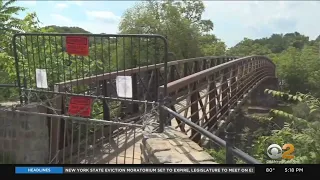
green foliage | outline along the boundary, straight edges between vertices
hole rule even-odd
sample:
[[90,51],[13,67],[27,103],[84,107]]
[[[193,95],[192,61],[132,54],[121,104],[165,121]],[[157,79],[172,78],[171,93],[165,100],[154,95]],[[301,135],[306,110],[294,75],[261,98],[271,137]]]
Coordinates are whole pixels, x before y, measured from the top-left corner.
[[271,50],[264,46],[254,42],[256,41],[247,38],[243,38],[245,39],[233,47],[228,50],[227,54],[231,55],[242,56],[242,57],[252,55],[266,55],[271,53]]
[[294,94],[297,92],[306,93],[312,93],[316,97],[320,97],[320,86],[318,82],[320,81],[320,63],[319,59],[320,57],[319,50],[320,44],[319,38],[311,42],[308,37],[296,32],[293,33],[281,34],[274,34],[267,38],[263,38],[254,40],[246,38],[233,47],[228,50],[227,54],[236,56],[265,55],[269,56],[274,62],[277,68],[277,75],[282,83],[282,87],[284,91],[289,91]]
[[[14,67],[14,60],[12,56],[11,46],[12,38],[12,34],[23,31],[23,28],[25,23],[25,19],[23,20],[14,17],[12,16],[17,14],[21,11],[25,10],[25,8],[16,6],[13,5],[16,0],[12,0],[6,1],[0,0],[0,35],[1,33],[0,42],[0,84],[14,84],[15,80],[11,75],[15,74]],[[18,93],[11,89],[6,89],[0,88],[0,101],[5,100],[3,99],[9,100]]]
[[52,25],[53,26],[47,26],[42,29],[47,30],[52,29],[52,31],[59,33],[91,33],[81,28],[77,27],[69,27]]
[[214,35],[205,34],[207,35],[203,35],[200,37],[199,38],[200,45],[203,57],[204,56],[213,56],[211,55],[221,56],[225,55],[226,50],[226,46],[224,42],[223,42]]
[[226,153],[225,149],[216,150],[212,149],[207,149],[206,152],[210,154],[213,158],[214,156],[215,162],[216,162],[220,164],[225,164],[226,162]]
[[[210,154],[213,158],[214,157],[216,163],[222,164],[226,164],[226,150],[224,149],[215,150],[213,149],[207,149],[206,152]],[[234,160],[236,164],[245,164],[245,162],[241,160],[236,157],[234,157]]]
[[[268,163],[269,157],[267,157],[266,152],[267,147],[271,144],[277,144],[281,145],[290,143],[294,145],[295,149],[294,156],[296,157],[292,160],[284,160],[277,162],[283,164],[320,164],[320,133],[319,110],[320,100],[309,94],[298,93],[295,95],[283,92],[266,89],[265,92],[271,94],[275,97],[283,99],[291,100],[291,103],[294,103],[293,108],[293,113],[290,113],[275,109],[271,110],[269,118],[257,118],[258,121],[265,120],[269,123],[277,118],[285,119],[285,123],[284,127],[280,129],[278,128],[269,129],[263,128],[261,132],[267,133],[268,135],[263,135],[261,134],[255,135],[255,142],[252,147],[251,155],[263,162]],[[246,134],[250,134],[251,132],[247,130]],[[269,130],[270,134],[268,134]]]
[[175,53],[176,57],[179,59],[183,59],[207,55],[224,55],[225,54],[226,45],[213,35],[208,33],[213,29],[213,23],[209,20],[202,19],[202,15],[205,11],[203,2],[198,0],[190,1],[182,0],[184,1],[173,1],[169,0],[163,1],[154,1],[150,0],[146,2],[140,2],[133,7],[127,10],[124,15],[119,27],[121,33],[148,34],[160,34],[167,37],[170,51]]

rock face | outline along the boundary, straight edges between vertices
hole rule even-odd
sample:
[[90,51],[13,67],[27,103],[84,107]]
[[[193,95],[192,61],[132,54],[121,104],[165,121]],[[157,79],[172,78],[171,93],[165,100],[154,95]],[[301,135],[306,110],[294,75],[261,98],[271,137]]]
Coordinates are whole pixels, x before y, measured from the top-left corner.
[[144,137],[140,145],[141,151],[141,164],[215,164],[214,159],[197,144],[188,138],[188,136],[176,130],[171,127],[166,127],[164,133],[152,133],[144,132]]

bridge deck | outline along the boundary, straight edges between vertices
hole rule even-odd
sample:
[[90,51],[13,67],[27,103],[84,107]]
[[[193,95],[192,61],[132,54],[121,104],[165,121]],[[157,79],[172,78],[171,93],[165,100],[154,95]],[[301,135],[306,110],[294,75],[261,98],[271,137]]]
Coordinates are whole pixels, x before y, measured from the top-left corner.
[[[111,139],[111,143],[106,141],[105,143],[97,143],[97,145],[91,152],[91,154],[87,153],[87,158],[83,158],[80,162],[82,164],[141,164],[140,157],[141,152],[140,148],[140,144],[143,137],[141,128],[129,129],[128,130]],[[185,99],[175,106],[176,110],[178,111],[185,107],[187,103],[186,99]],[[177,123],[174,117],[171,121],[173,127],[177,127]],[[185,124],[185,128],[189,136],[191,135],[191,131],[187,131],[191,128]],[[204,96],[207,90],[203,90],[200,94],[200,96]],[[189,108],[187,115],[188,118],[191,114]],[[202,118],[202,111],[199,111],[199,117]],[[184,117],[185,113],[183,110],[180,114]],[[205,98],[202,98],[203,104],[205,104]],[[206,111],[208,112],[209,108],[207,105]],[[180,130],[179,127],[175,129]],[[200,110],[200,105],[199,108]]]

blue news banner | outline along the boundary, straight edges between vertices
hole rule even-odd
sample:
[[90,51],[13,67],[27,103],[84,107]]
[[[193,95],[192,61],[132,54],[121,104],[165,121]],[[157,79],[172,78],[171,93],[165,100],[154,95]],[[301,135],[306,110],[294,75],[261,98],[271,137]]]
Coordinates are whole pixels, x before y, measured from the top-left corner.
[[[40,166],[36,167],[16,166],[15,169],[15,174],[192,174],[190,173],[199,174],[248,174],[246,175],[255,174],[273,175],[286,174],[311,174],[317,171],[320,167],[320,165],[306,165],[298,164],[294,165],[290,164],[283,165],[267,164],[261,165],[218,165],[206,166],[184,165],[170,166],[166,165],[160,166],[125,166],[127,165],[119,166],[112,166],[108,165],[104,166],[73,166],[75,167],[67,166],[63,167],[59,166]],[[7,168],[0,168],[4,171]]]
[[211,167],[191,167],[193,166],[187,167],[188,166],[182,167],[170,167],[166,166],[158,167],[128,167],[124,166],[122,167],[118,166],[116,167],[112,167],[108,166],[102,167],[97,166],[97,167],[92,166],[90,167],[15,167],[15,174],[133,174],[142,174],[140,173],[148,174],[152,173],[152,174],[156,173],[157,174],[162,173],[166,174],[170,173],[181,174],[189,173],[212,174],[255,174],[255,167],[219,167],[215,166]]

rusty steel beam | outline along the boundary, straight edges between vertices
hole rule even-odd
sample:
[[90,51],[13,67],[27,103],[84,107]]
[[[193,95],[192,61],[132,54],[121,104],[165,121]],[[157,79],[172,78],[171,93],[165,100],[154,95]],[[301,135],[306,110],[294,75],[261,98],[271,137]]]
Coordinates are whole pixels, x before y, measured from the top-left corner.
[[[268,58],[264,56],[248,56],[250,57],[245,57],[237,59],[221,64],[205,70],[198,72],[182,78],[178,80],[168,83],[167,88],[167,92],[171,92],[177,89],[181,88],[188,83],[194,82],[198,80],[202,79],[211,74],[222,70],[233,65],[237,65],[236,64],[245,60],[249,60],[251,58],[262,58],[266,60],[270,63],[271,66],[275,67],[275,64]],[[160,86],[160,89],[164,88],[164,86]]]
[[[199,117],[199,112],[198,101],[198,97],[199,91],[197,89],[197,82],[195,82],[191,85],[192,87],[192,91],[194,91],[191,95],[191,102],[196,102],[191,104],[191,121],[196,124],[199,125],[199,121],[198,123]],[[200,140],[201,136],[200,134],[196,136],[197,132],[197,131],[192,129],[191,134],[191,135],[195,137],[192,139],[196,142],[198,142]],[[197,72],[199,68],[198,62],[196,60],[193,64],[193,73]]]
[[[56,83],[55,85],[62,87],[66,85],[89,84],[93,81],[97,81],[111,79],[115,78],[120,75],[124,74],[128,76],[132,75],[133,74],[147,71],[156,69],[160,69],[162,71],[164,67],[164,63],[158,63],[160,64],[156,64],[145,66],[129,69],[118,71],[110,72],[97,75],[90,76],[88,77],[71,80],[63,82]],[[170,66],[179,65],[196,61],[207,60],[207,59],[211,60],[215,60],[224,57],[222,56],[207,56],[209,57],[192,58],[173,61],[168,62],[167,65]],[[237,57],[230,56],[231,59],[236,59]]]

